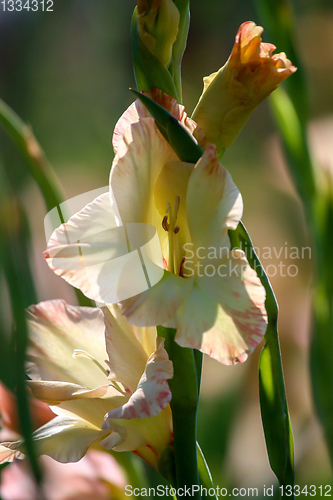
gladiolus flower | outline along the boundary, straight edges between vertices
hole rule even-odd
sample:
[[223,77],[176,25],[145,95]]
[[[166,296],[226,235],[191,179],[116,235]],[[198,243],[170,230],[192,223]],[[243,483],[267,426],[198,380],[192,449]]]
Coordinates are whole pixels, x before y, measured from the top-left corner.
[[176,6],[172,0],[138,0],[138,4],[137,8],[138,12],[137,20],[138,26],[138,33],[141,40],[146,47],[161,61],[163,65],[167,66],[171,59],[172,49],[177,37],[180,15]]
[[[173,374],[172,365],[163,346],[161,338],[155,348],[155,330],[133,328],[119,313],[117,306],[105,308],[104,315],[100,309],[69,306],[63,301],[45,301],[28,309],[29,339],[27,372],[32,380],[27,383],[34,397],[48,404],[57,416],[34,432],[33,436],[39,453],[47,455],[60,462],[75,462],[82,458],[92,443],[99,443],[106,448],[118,451],[133,451],[155,467],[160,454],[171,441],[171,412],[168,404],[172,396],[167,381]],[[21,441],[0,444],[0,463],[21,457],[25,444]]]
[[224,151],[235,139],[257,105],[262,101],[285,79],[297,70],[288,59],[285,53],[273,54],[276,47],[272,44],[262,42],[261,35],[264,29],[253,22],[245,22],[240,27],[237,33],[234,46],[228,61],[219,71],[204,78],[204,90],[193,113],[193,118],[205,133],[208,141],[215,144],[219,153]]
[[[49,242],[46,257],[49,265],[58,274],[89,296],[89,286],[84,270],[78,271],[69,270],[67,264],[61,269],[55,269],[51,256],[61,251],[62,258],[66,261],[65,233],[67,226],[78,243],[89,227],[94,227],[96,232],[101,231],[97,246],[92,240],[89,248],[92,254],[107,246],[108,242],[102,240],[103,228],[120,218],[122,224],[133,223],[147,223],[153,225],[158,233],[166,269],[162,280],[145,292],[121,302],[121,310],[130,323],[141,326],[166,324],[177,329],[175,340],[182,346],[198,349],[225,364],[243,362],[263,337],[267,324],[267,317],[264,305],[265,292],[254,270],[250,267],[242,250],[230,250],[228,230],[236,228],[242,215],[242,198],[226,169],[219,162],[215,146],[210,145],[196,165],[181,162],[172,149],[157,129],[154,120],[142,114],[140,105],[133,103],[118,122],[114,139],[115,157],[110,177],[110,197],[104,194],[72,217],[68,223],[55,230]],[[172,98],[164,98],[164,103],[190,130],[193,125]],[[95,282],[105,286],[107,276],[101,277],[96,273]]]

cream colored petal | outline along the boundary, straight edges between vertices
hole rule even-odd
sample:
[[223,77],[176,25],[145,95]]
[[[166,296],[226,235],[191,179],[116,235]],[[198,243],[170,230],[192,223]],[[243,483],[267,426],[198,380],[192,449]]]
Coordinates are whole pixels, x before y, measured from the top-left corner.
[[99,429],[84,420],[78,419],[72,419],[68,417],[56,417],[47,424],[35,431],[33,435],[37,450],[40,455],[47,455],[61,463],[75,462],[81,459],[87,451],[90,445],[97,441],[101,440],[106,437],[107,432]]
[[91,390],[83,387],[77,384],[73,384],[64,382],[44,381],[27,381],[27,384],[31,390],[34,397],[50,405],[56,405],[63,401],[81,399],[109,398],[119,398],[119,403],[121,404],[125,398],[115,387],[108,385],[100,386]]
[[[47,455],[61,463],[76,462],[84,456],[91,444],[105,438],[109,431],[101,430],[82,419],[77,419],[64,416],[62,417],[56,417],[33,433],[33,437],[38,455]],[[2,443],[0,450],[0,454],[3,449],[9,448],[18,453],[24,451],[24,441],[20,440],[12,443]]]
[[193,278],[185,279],[165,271],[162,280],[146,292],[125,301],[120,304],[122,313],[131,324],[139,326],[154,326],[163,324],[172,319],[175,315],[177,310],[184,301],[191,291],[193,284]]
[[221,248],[226,245],[229,249],[229,242],[227,237],[227,230],[236,228],[242,215],[243,204],[241,196],[230,175],[224,167],[220,164],[214,145],[210,145],[196,165],[189,179],[186,202],[186,206],[188,217],[188,222],[193,242],[196,248],[203,248],[201,255],[207,255],[209,247]]
[[[102,368],[108,369],[105,363],[107,357],[104,335],[104,318],[102,312],[96,308],[79,307],[68,305],[64,300],[55,300],[40,303],[29,308],[27,314],[29,329],[29,344],[27,353],[28,365],[28,375],[35,380],[54,380],[76,384],[92,389],[108,383],[107,376]],[[92,360],[85,357],[73,358],[74,349],[80,349],[87,352],[101,364],[101,369]]]
[[[205,276],[196,279],[196,288],[183,306],[178,312],[176,319],[177,332],[176,341],[183,346],[190,346],[198,349],[224,364],[232,364],[245,361],[247,357],[262,339],[267,327],[267,316],[265,308],[265,291],[258,277],[248,264],[244,252],[235,249],[229,260],[225,260],[222,266],[211,277]],[[190,315],[194,318],[193,322],[189,321]]]
[[[125,264],[130,265],[132,256],[128,252],[126,233],[123,227],[118,227],[114,213],[111,207],[109,194],[105,193],[89,204],[54,231],[48,243],[47,249],[44,254],[48,264],[55,273],[80,290],[88,297],[99,302],[114,302],[118,301],[117,292],[120,286],[121,273]],[[111,300],[115,294],[117,300]]]
[[110,189],[112,200],[114,200],[123,224],[128,223],[143,222],[151,224],[156,228],[161,226],[162,218],[154,206],[153,191],[156,181],[163,167],[167,163],[178,159],[166,140],[161,135],[156,128],[155,121],[151,118],[145,118],[126,129],[122,142],[118,145],[118,151],[113,163],[110,176]]
[[158,339],[158,345],[157,349],[148,359],[146,366],[135,391],[124,405],[108,412],[105,418],[105,422],[102,428],[110,428],[112,419],[132,419],[153,417],[159,414],[169,403],[171,399],[171,392],[167,380],[173,377],[173,367],[164,348],[164,339]]
[[104,307],[105,321],[105,332],[106,346],[108,354],[110,373],[110,379],[120,382],[133,393],[136,388],[141,376],[144,371],[147,359],[147,355],[144,350],[139,341],[136,337],[134,331],[129,327],[122,329],[108,307]]
[[[91,424],[101,428],[104,420],[105,413],[126,403],[129,399],[129,395],[125,395],[111,385],[100,386],[95,389],[91,390],[86,389],[78,385],[60,382],[29,381],[28,384],[35,398],[41,400],[50,405],[59,405],[60,408],[87,421]],[[56,411],[57,415],[60,412]]]
[[107,306],[110,311],[121,329],[126,335],[126,336],[131,338],[134,332],[134,334],[137,339],[140,343],[146,354],[146,360],[156,349],[156,342],[157,332],[155,327],[136,327],[135,325],[131,325],[121,313],[120,309],[118,304],[110,304]]
[[[128,107],[116,124],[112,140],[114,151],[117,154],[118,147],[125,133],[126,129],[143,118],[147,118],[151,116],[144,105],[138,99]],[[189,118],[185,112],[184,106],[178,104],[176,99],[167,95],[158,89],[152,89],[148,92],[143,93],[155,101],[155,102],[163,107],[185,126],[191,133],[197,128],[197,125]]]
[[133,419],[113,419],[110,422],[113,431],[118,434],[118,439],[112,443],[113,433],[100,444],[108,449],[112,448],[116,451],[135,451],[139,448],[145,446],[149,446],[157,457],[166,446],[172,442],[172,419],[170,407],[168,406],[156,416],[151,418]]

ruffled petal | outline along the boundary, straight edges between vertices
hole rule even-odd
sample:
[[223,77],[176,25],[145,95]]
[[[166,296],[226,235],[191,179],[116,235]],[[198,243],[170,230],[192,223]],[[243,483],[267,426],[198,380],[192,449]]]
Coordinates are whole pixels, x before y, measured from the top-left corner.
[[28,313],[29,334],[30,338],[28,350],[28,375],[35,380],[54,380],[76,384],[92,389],[108,383],[106,373],[90,359],[86,357],[73,357],[74,350],[79,349],[88,353],[103,367],[107,368],[105,361],[107,357],[104,338],[104,318],[102,312],[96,308],[79,307],[68,305],[64,300],[55,300],[40,303],[29,308]]
[[18,450],[13,447],[13,443],[8,442],[4,442],[0,444],[0,465],[8,462],[12,462],[17,459],[22,459],[24,458],[24,454],[19,450]]
[[171,392],[167,380],[173,377],[173,367],[164,348],[164,339],[158,339],[158,346],[156,351],[149,357],[143,374],[134,393],[131,396],[127,403],[122,406],[108,412],[105,418],[105,422],[102,428],[109,428],[109,422],[113,419],[133,419],[154,417],[164,409],[169,403],[171,399]]
[[[225,260],[222,266],[217,269],[213,276],[203,276],[196,279],[196,285],[202,291],[196,290],[178,312],[176,319],[177,332],[176,341],[183,346],[190,346],[198,349],[224,364],[233,364],[237,362],[244,362],[257,345],[262,339],[267,327],[267,314],[265,308],[265,291],[255,271],[251,269],[243,251],[234,249],[229,259]],[[195,321],[189,321],[190,314],[195,317]]]

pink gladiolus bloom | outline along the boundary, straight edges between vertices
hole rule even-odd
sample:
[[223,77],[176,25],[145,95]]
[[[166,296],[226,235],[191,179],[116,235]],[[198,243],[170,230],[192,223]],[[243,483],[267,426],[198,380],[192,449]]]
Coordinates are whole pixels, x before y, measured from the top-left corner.
[[[146,223],[156,227],[165,265],[164,277],[147,291],[120,302],[121,310],[131,324],[141,326],[166,325],[177,329],[175,340],[182,346],[198,349],[225,364],[243,362],[261,340],[266,330],[265,290],[255,272],[249,265],[243,251],[235,249],[231,252],[228,230],[236,228],[241,218],[243,209],[242,198],[230,175],[219,161],[214,144],[208,146],[197,164],[182,163],[157,128],[154,121],[139,102],[131,104],[116,126],[113,141],[116,154],[110,174],[110,195],[102,195],[71,218],[68,223],[55,230],[49,242],[46,257],[49,265],[56,273],[91,297],[90,286],[92,280],[102,288],[109,286],[110,276],[99,272],[93,278],[93,269],[89,271],[90,285],[87,281],[85,270],[76,263],[72,268],[69,264],[73,256],[73,243],[66,249],[66,230],[78,243],[92,229],[99,234],[98,245],[91,240],[89,244],[90,256],[111,245],[103,236],[103,229],[112,224]],[[205,140],[202,132],[175,100],[156,90],[152,96],[173,114],[204,146]],[[64,266],[60,269],[51,257],[58,254],[64,259]]]
[[[106,307],[104,313],[98,308],[75,307],[67,305],[64,301],[56,300],[41,303],[28,309],[29,337],[27,372],[31,379],[27,384],[35,398],[48,404],[57,416],[35,431],[33,435],[38,453],[47,455],[60,462],[75,462],[81,459],[93,443],[99,443],[106,448],[118,451],[133,451],[155,467],[160,454],[166,446],[172,442],[170,401],[171,394],[167,381],[173,374],[172,364],[169,360],[161,339],[156,343],[155,331],[148,328],[133,328],[119,312],[117,306]],[[0,463],[23,457],[24,443],[20,440],[15,442],[5,442],[0,445]]]

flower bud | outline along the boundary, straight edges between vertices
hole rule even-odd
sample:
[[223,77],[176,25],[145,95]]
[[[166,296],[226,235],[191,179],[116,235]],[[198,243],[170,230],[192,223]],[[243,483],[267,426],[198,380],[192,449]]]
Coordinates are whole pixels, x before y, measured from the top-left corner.
[[172,0],[138,0],[138,33],[140,38],[146,47],[166,66],[170,63],[173,45],[177,37],[180,15],[176,6]]
[[297,70],[288,59],[285,53],[273,54],[276,47],[269,43],[263,43],[261,37],[263,28],[250,21],[242,24],[237,33],[234,46],[228,61],[219,71],[204,78],[204,89],[192,117],[204,131],[208,141],[216,144],[219,153],[223,152],[234,141],[251,114],[259,103],[263,100],[286,78]]

